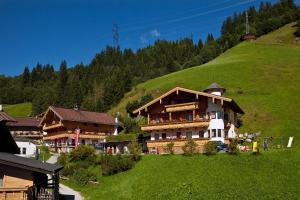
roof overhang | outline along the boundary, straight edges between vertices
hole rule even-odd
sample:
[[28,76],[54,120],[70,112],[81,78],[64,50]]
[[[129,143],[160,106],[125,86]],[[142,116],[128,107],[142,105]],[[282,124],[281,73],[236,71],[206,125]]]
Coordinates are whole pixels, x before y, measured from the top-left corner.
[[203,92],[192,90],[180,87],[175,87],[175,88],[169,91],[157,98],[144,105],[137,109],[133,111],[133,114],[137,115],[138,114],[143,110],[147,111],[147,108],[153,104],[160,101],[164,98],[175,92],[178,94],[180,91],[189,93],[194,94],[197,96],[195,97],[201,96],[221,100],[221,102],[227,102],[235,109],[237,113],[244,114],[244,111],[235,103],[233,99],[222,96],[215,95]]

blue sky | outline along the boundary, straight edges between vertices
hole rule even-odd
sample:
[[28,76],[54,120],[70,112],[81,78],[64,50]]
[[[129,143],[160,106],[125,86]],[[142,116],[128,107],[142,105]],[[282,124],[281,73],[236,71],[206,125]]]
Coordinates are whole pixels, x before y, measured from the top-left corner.
[[260,0],[220,0],[216,1],[208,0],[106,0],[99,1],[75,0],[54,0],[48,1],[34,0],[0,0],[0,74],[13,76],[22,73],[24,66],[34,67],[38,62],[42,64],[51,63],[57,70],[62,60],[66,60],[69,67],[81,62],[88,64],[97,52],[101,51],[105,46],[112,43],[112,24],[118,24],[119,30],[119,43],[122,48],[130,48],[135,49],[151,44],[157,39],[174,40],[192,35],[195,41],[200,38],[204,40],[208,32],[212,32],[215,37],[219,36],[220,28],[223,20],[234,12],[243,10],[252,5],[259,6]]

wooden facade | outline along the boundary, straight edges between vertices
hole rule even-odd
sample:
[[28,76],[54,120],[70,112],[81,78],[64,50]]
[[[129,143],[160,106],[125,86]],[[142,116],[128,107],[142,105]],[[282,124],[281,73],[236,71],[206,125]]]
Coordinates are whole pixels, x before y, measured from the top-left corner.
[[[35,200],[42,192],[46,190],[50,195],[49,199],[53,200],[59,198],[59,183],[58,174],[62,167],[55,165],[41,162],[41,161],[29,158],[21,157],[14,154],[19,154],[19,150],[17,145],[10,133],[6,125],[7,122],[15,122],[15,120],[9,120],[8,118],[4,118],[4,114],[0,112],[0,200]],[[52,180],[50,184],[48,179],[48,174],[51,178],[52,176]]]
[[43,140],[48,143],[53,150],[60,152],[68,152],[76,146],[76,139],[77,131],[79,131],[79,139],[78,144],[88,144],[96,146],[97,145],[105,140],[106,136],[114,134],[116,130],[116,126],[115,119],[107,114],[76,110],[60,108],[50,106],[41,121],[40,125],[44,133]]
[[196,91],[183,88],[177,87],[148,103],[133,112],[136,115],[140,115],[146,118],[146,124],[141,126],[141,130],[150,133],[151,138],[147,143],[148,149],[151,151],[156,151],[163,153],[166,146],[169,142],[174,142],[176,151],[174,152],[181,153],[182,147],[188,139],[193,139],[198,145],[198,150],[202,151],[204,143],[210,140],[220,140],[227,143],[228,138],[234,137],[236,129],[236,124],[237,114],[243,114],[242,110],[232,99],[222,96],[225,91],[226,90],[215,83],[203,92]]

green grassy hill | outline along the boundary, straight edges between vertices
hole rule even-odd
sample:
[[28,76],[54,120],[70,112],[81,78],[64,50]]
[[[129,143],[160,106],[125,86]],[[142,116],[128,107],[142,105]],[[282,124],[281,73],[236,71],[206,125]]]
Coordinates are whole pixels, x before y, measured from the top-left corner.
[[3,107],[4,111],[8,113],[10,115],[14,117],[22,117],[29,116],[32,112],[32,104],[30,103],[19,103],[21,104],[3,105]]
[[[124,199],[128,200],[177,199],[181,200],[194,199],[299,199],[300,193],[300,152],[298,147],[292,149],[271,150],[256,156],[246,153],[235,156],[224,154],[219,154],[212,156],[199,155],[188,157],[181,155],[147,155],[142,158],[133,169],[116,175],[105,177],[100,176],[98,185],[79,186],[70,180],[65,183],[81,192],[88,199]],[[294,146],[297,146],[300,134],[300,115],[298,111],[300,104],[300,45],[294,44],[292,34],[293,30],[292,23],[268,35],[264,36],[253,42],[244,42],[226,52],[219,57],[207,64],[167,75],[144,83],[139,85],[126,95],[119,105],[109,112],[123,111],[128,102],[138,98],[147,93],[151,93],[157,96],[176,86],[181,86],[197,90],[201,90],[213,82],[217,82],[227,88],[226,96],[234,98],[246,112],[243,118],[244,125],[240,130],[248,132],[262,130],[265,135],[277,136],[282,135],[286,137],[290,135],[296,136]]]
[[240,132],[251,132],[262,131],[264,135],[281,136],[300,136],[300,115],[297,111],[300,106],[300,45],[295,43],[293,33],[295,29],[291,23],[274,32],[260,38],[254,42],[244,42],[229,50],[217,58],[207,64],[191,68],[154,79],[141,84],[134,88],[131,92],[127,93],[121,102],[114,108],[109,113],[114,114],[119,111],[123,113],[128,102],[138,99],[145,94],[150,93],[156,97],[170,89],[177,86],[185,87],[196,90],[202,90],[213,82],[216,82],[228,89],[224,96],[233,97],[246,113],[242,118],[243,124]]
[[299,187],[300,181],[300,165],[299,152],[289,151],[283,152],[270,152],[257,156],[246,154],[235,156],[224,154],[220,154],[213,156],[198,155],[190,157],[179,155],[150,155],[144,156],[132,170],[108,177],[101,177],[98,185],[80,186],[71,181],[67,181],[66,184],[79,191],[88,200],[108,199],[111,200],[151,200],[155,199],[168,200],[189,200],[194,199],[213,200],[226,199],[230,200],[235,199],[288,199],[286,200],[299,199],[300,193]]

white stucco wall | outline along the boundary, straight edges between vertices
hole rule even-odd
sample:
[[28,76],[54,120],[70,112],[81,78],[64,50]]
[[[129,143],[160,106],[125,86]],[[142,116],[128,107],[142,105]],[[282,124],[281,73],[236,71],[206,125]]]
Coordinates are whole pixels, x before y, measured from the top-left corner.
[[[31,142],[27,141],[16,141],[17,144],[20,149],[20,155],[23,156],[27,157],[34,156],[36,153],[36,145]],[[23,148],[26,148],[26,154],[23,154]]]
[[[209,125],[208,129],[224,129],[224,123],[223,119],[210,119]],[[222,105],[212,103],[210,100],[208,103],[208,107],[207,111],[210,112],[223,112],[223,110],[221,106]]]

